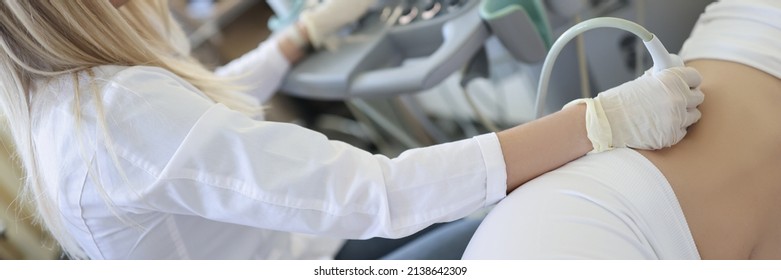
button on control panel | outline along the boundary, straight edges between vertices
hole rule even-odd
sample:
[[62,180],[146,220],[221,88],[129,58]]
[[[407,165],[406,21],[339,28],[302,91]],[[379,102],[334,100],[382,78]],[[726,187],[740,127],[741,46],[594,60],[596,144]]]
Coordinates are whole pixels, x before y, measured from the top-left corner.
[[385,21],[389,25],[408,25],[417,22],[430,20],[453,12],[462,7],[467,0],[401,0],[399,1],[388,1],[381,10],[380,15],[381,20]]

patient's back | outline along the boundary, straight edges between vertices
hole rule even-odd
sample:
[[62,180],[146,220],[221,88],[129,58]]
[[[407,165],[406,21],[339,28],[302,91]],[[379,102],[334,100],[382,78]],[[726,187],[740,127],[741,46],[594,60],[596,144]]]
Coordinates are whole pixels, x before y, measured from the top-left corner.
[[701,89],[706,97],[700,108],[702,119],[689,128],[687,136],[679,143],[667,149],[634,153],[625,149],[587,156],[534,179],[512,193],[486,217],[467,248],[464,258],[491,259],[609,258],[678,259],[781,259],[781,115],[781,0],[722,0],[709,6],[701,16],[679,55],[691,66],[699,70],[703,78]]
[[514,191],[489,213],[472,239],[464,255],[466,259],[743,259],[751,258],[781,259],[781,178],[781,125],[776,124],[781,118],[781,80],[762,71],[739,63],[717,60],[698,60],[687,63],[699,70],[703,77],[702,89],[706,97],[700,108],[703,118],[689,130],[688,136],[672,148],[656,151],[635,151],[623,149],[588,155],[534,179]]
[[515,190],[489,213],[473,237],[463,256],[468,259],[781,259],[781,136],[781,80],[761,70],[735,62],[702,59],[689,61],[688,65],[699,70],[703,77],[702,89],[706,97],[700,108],[703,118],[690,128],[686,137],[673,147],[657,151],[635,151],[623,149],[588,155],[532,180]]
[[680,203],[701,257],[705,259],[742,259],[746,258],[781,259],[781,163],[781,127],[778,123],[781,118],[781,80],[761,70],[739,63],[720,60],[693,60],[686,64],[699,70],[703,77],[702,89],[706,96],[705,102],[699,107],[703,115],[702,119],[689,129],[687,137],[678,144],[670,148],[658,151],[639,151],[658,167],[670,183]]
[[699,107],[703,115],[701,121],[690,128],[687,137],[678,144],[666,150],[640,152],[661,170],[676,194],[702,258],[737,259],[749,258],[764,259],[781,259],[781,160],[781,109],[781,13],[781,0],[722,0],[709,6],[701,16],[680,54],[689,65],[699,70],[703,77],[702,89],[706,97],[704,103]]
[[722,0],[706,8],[680,53],[681,57],[702,74],[705,100],[699,107],[702,113],[701,120],[689,128],[687,136],[677,145],[663,150],[634,153],[627,149],[589,155],[534,179],[512,193],[486,217],[467,248],[464,258],[491,259],[607,258],[680,259],[781,259],[781,104],[781,0]]

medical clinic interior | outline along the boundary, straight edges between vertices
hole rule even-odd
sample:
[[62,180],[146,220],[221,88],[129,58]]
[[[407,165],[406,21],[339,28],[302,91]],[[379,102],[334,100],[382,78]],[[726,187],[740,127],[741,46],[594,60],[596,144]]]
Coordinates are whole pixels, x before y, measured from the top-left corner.
[[781,1],[767,0],[66,0],[62,1],[0,0],[0,241],[0,260],[194,259],[371,260],[727,259],[781,259],[781,144],[781,110]]

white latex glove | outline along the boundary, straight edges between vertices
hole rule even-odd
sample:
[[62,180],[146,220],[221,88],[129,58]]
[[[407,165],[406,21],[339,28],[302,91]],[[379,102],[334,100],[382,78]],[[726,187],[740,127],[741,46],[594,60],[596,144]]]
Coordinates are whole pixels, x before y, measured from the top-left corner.
[[300,16],[301,22],[305,25],[312,45],[316,48],[321,48],[324,44],[326,39],[344,26],[361,18],[367,12],[369,8],[375,4],[376,0],[324,0],[312,8],[304,10]]
[[648,71],[639,78],[603,92],[593,99],[579,99],[569,103],[565,107],[575,104],[587,103],[586,119],[587,133],[595,149],[591,152],[599,152],[615,148],[626,147],[642,149],[659,149],[671,146],[679,142],[687,133],[686,128],[700,119],[701,113],[696,107],[705,99],[698,87],[701,81],[699,73],[693,68],[675,67],[655,73]]

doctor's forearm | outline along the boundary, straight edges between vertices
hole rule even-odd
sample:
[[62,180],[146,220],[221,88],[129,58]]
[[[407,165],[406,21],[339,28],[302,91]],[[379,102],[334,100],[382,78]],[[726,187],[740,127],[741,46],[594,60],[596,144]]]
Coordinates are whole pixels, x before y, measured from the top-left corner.
[[306,47],[299,45],[299,43],[303,43],[306,45],[310,45],[310,40],[305,25],[298,22],[287,28],[294,28],[298,33],[300,37],[301,42],[297,43],[295,39],[288,33],[284,34],[278,41],[278,45],[280,50],[285,58],[289,61],[291,65],[296,63],[302,59],[307,54]]
[[524,183],[544,173],[582,156],[594,148],[587,136],[585,121],[585,105],[569,107],[545,117],[501,132],[497,133],[506,165],[507,177],[507,189],[508,193]]

